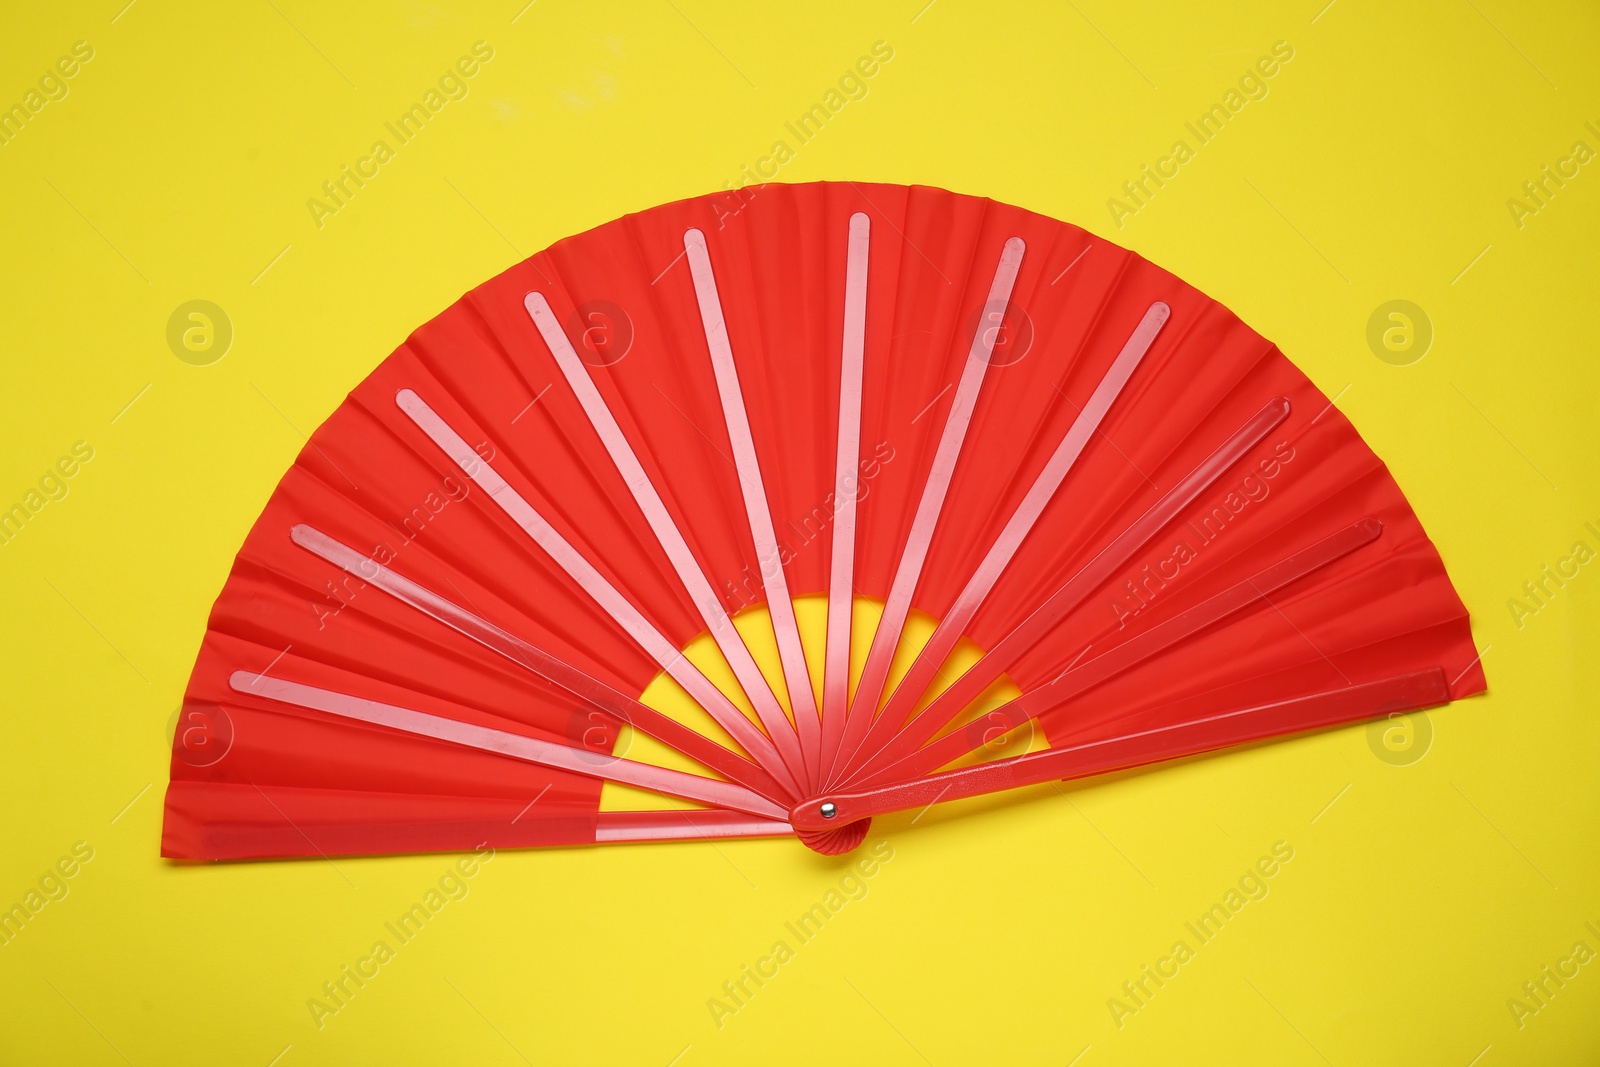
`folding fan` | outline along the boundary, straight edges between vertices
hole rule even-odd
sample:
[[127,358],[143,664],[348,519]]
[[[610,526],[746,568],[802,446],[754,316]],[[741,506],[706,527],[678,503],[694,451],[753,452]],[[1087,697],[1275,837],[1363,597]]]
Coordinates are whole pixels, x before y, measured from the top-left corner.
[[[823,853],[855,848],[873,815],[1050,780],[1080,777],[1447,702],[1486,688],[1465,610],[1407,499],[1346,419],[1283,355],[1219,304],[1139,257],[1074,226],[987,200],[922,187],[819,182],[670,203],[563,241],[491,280],[412,334],[321,426],[265,505],[213,609],[176,732],[163,845],[166,856],[217,859],[792,834]],[[667,799],[617,811],[639,789]],[[629,730],[654,740],[618,751]]]

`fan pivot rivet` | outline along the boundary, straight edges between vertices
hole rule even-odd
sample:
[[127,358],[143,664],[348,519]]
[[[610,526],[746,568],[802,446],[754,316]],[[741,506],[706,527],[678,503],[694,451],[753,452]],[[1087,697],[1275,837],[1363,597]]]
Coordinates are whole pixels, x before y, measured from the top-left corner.
[[820,807],[820,813],[824,819],[831,819],[835,817],[837,808],[833,802],[824,802]]

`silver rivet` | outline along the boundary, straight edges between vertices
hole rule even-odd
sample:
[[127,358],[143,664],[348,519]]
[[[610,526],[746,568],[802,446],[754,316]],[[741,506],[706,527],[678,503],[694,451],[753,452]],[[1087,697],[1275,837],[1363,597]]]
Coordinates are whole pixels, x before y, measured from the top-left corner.
[[824,819],[831,819],[835,817],[836,813],[836,806],[831,802],[825,802],[820,807],[820,813]]

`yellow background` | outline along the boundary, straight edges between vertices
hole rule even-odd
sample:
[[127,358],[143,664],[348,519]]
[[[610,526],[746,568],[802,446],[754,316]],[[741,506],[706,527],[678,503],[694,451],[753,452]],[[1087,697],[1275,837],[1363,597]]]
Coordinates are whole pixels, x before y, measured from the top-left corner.
[[[1592,162],[1519,228],[1505,202],[1581,139],[1600,150],[1599,15],[1592,6],[1458,0],[1436,3],[1157,4],[743,3],[333,5],[281,0],[221,5],[107,1],[13,8],[0,39],[0,104],[17,100],[81,38],[96,54],[0,155],[0,506],[10,507],[80,439],[95,456],[0,554],[3,601],[0,905],[9,907],[80,840],[95,856],[0,955],[0,1062],[93,1064],[754,1063],[1592,1064],[1600,1060],[1600,962],[1591,963],[1520,1029],[1506,1002],[1600,926],[1594,562],[1519,627],[1506,603],[1598,526],[1594,317],[1600,176]],[[320,1031],[305,1003],[446,872],[447,856],[176,867],[157,858],[168,733],[210,606],[244,533],[308,434],[409,330],[527,253],[615,216],[735,181],[879,39],[895,56],[778,177],[927,183],[998,198],[1088,226],[1193,281],[1276,341],[1353,419],[1413,500],[1471,610],[1493,693],[1431,714],[1432,748],[1410,766],[1380,760],[1360,727],[970,810],[879,821],[894,858],[720,1030],[706,1005],[844,873],[791,841],[502,853]],[[495,58],[352,202],[318,229],[305,204],[479,39]],[[1270,886],[1119,1030],[1106,1004],[1279,840],[1295,849]],[[1106,204],[1281,39],[1295,57],[1149,204],[1117,230]],[[231,351],[209,367],[181,363],[164,340],[171,311],[192,298],[217,302],[235,325]],[[1365,342],[1368,315],[1392,298],[1420,304],[1436,329],[1431,351],[1409,367],[1380,362]]]

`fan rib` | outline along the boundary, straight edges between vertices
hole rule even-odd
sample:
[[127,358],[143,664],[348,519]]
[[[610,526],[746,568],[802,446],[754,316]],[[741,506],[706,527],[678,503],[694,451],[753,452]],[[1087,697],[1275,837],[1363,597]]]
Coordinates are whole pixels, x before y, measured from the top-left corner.
[[1078,571],[1069,581],[1007,634],[898,732],[896,745],[907,753],[923,745],[1007,670],[1010,663],[1040,639],[1052,627],[1074,609],[1185,508],[1289,416],[1289,400],[1279,396],[1268,403]]
[[[791,741],[798,741],[794,754],[801,764],[791,768],[799,778],[810,780],[816,777],[820,746],[820,725],[812,685],[752,434],[713,269],[702,230],[691,228],[684,233],[684,246],[751,534],[786,685],[793,722]],[[775,735],[781,730],[782,710],[773,706],[779,722],[767,722],[768,732]],[[752,661],[748,664],[758,680],[762,677]]]
[[769,818],[785,818],[785,810],[739,785],[613,756],[596,763],[596,754],[586,749],[555,743],[274,677],[240,670],[230,674],[230,686],[236,691],[300,707],[553,768]]
[[1007,239],[995,271],[982,316],[977,325],[912,523],[846,719],[840,750],[832,755],[829,778],[838,777],[840,756],[854,752],[871,725],[889,673],[955,467],[992,354],[996,331],[985,327],[1004,317],[1026,248],[1020,236]]
[[770,687],[644,468],[616,419],[590,377],[543,294],[530,291],[523,303],[589,422],[601,440],[716,643],[731,667],[740,685],[797,777],[800,769],[794,762],[800,751],[786,752],[784,737],[791,731]]
[[632,725],[679,752],[769,800],[778,800],[785,794],[763,769],[664,714],[618,691],[580,669],[492,623],[308,525],[298,524],[291,531],[291,539],[309,552],[376,587],[410,607],[446,625],[623,722]]
[[594,835],[595,844],[683,840],[709,840],[719,838],[785,836],[794,833],[788,822],[754,817],[739,812],[717,811],[649,810],[622,812],[599,812]]
[[616,588],[527,502],[489,463],[477,454],[437,413],[411,389],[401,389],[395,397],[400,408],[475,483],[665,671],[684,688],[753,759],[776,778],[784,788],[798,794],[798,785],[771,739],[759,729]]
[[1168,304],[1157,300],[1150,305],[1037,477],[950,608],[895,689],[856,753],[845,764],[846,774],[855,760],[872,758],[895,736],[982,604],[1075,465],[1082,452],[1140,364],[1171,313]]
[[849,700],[858,493],[860,488],[858,469],[863,399],[867,287],[870,251],[870,217],[859,211],[851,216],[847,255],[835,471],[835,508],[830,560],[822,719],[822,751],[830,755],[839,748]]
[[[1003,734],[1017,727],[1049,706],[1057,706],[1137,665],[1147,661],[1224,618],[1264,601],[1270,594],[1375,541],[1382,534],[1382,523],[1368,517],[1300,550],[1181,613],[1082,664],[1068,668],[1051,681],[985,714],[986,728]],[[869,763],[855,780],[863,783],[909,779],[923,776],[962,757],[980,746],[958,732],[946,735],[911,753],[892,748],[880,754],[878,771]]]
[[[891,785],[845,793],[832,793],[799,802],[790,812],[790,823],[800,835],[846,825],[872,816],[1059,780],[1070,780],[1203,753],[1286,734],[1299,733],[1344,722],[1441,705],[1451,700],[1443,669],[1436,667],[1370,682],[1234,710],[1186,722],[990,762]],[[826,817],[820,812],[824,803],[832,804]]]

